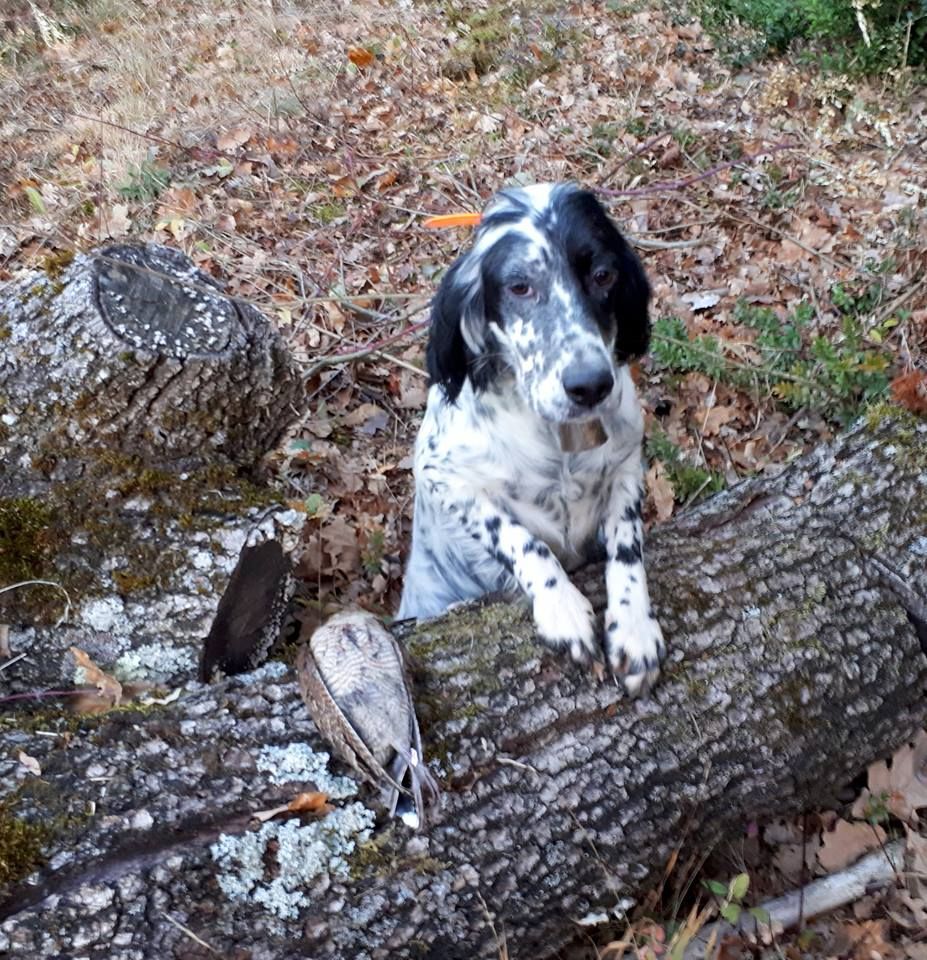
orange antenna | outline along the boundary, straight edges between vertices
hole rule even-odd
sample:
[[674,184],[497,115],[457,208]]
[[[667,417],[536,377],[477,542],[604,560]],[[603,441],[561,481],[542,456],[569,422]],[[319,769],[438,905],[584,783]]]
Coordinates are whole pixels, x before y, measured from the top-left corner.
[[430,228],[444,229],[462,226],[469,227],[476,227],[481,221],[482,214],[474,212],[462,212],[449,214],[433,216],[428,218],[424,222],[424,226]]

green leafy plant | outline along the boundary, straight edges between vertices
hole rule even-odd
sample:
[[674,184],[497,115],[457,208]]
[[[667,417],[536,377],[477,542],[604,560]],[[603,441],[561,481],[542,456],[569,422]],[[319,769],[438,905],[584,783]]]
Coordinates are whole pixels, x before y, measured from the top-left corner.
[[922,0],[878,0],[866,3],[852,0],[696,0],[696,9],[706,28],[729,58],[741,64],[771,52],[782,52],[796,43],[805,43],[810,56],[826,67],[844,72],[875,73],[900,67],[927,65],[927,4]]
[[371,577],[381,572],[382,563],[386,550],[385,532],[382,528],[378,527],[369,532],[366,543],[361,555],[361,560],[365,573]]
[[152,201],[167,189],[171,181],[171,175],[169,170],[159,167],[152,161],[145,160],[138,166],[129,166],[127,173],[129,179],[117,187],[117,192],[125,199],[135,202],[143,203]]
[[739,325],[754,334],[752,344],[761,355],[760,361],[749,361],[730,356],[731,344],[711,335],[691,336],[679,317],[662,317],[653,325],[653,355],[658,366],[679,373],[698,372],[740,389],[763,389],[792,411],[811,406],[833,422],[845,423],[857,416],[862,408],[887,392],[891,357],[881,346],[883,339],[900,320],[895,315],[867,328],[863,321],[882,295],[878,283],[853,295],[837,284],[831,292],[832,303],[840,315],[840,334],[833,336],[811,333],[810,322],[815,312],[809,303],[799,304],[784,321],[770,308],[760,308],[741,302],[735,307],[734,318]]
[[774,164],[770,164],[763,175],[767,185],[760,199],[760,205],[769,210],[780,211],[795,206],[802,196],[805,185],[801,182],[794,183],[790,186],[785,184],[784,179],[785,175],[781,168]]
[[683,452],[660,428],[654,428],[649,432],[646,444],[646,456],[652,460],[659,460],[663,463],[677,500],[684,503],[694,496],[703,493],[708,494],[717,492],[724,488],[724,479],[719,473],[688,463]]
[[881,824],[887,823],[890,817],[890,811],[888,806],[888,802],[890,798],[888,794],[883,792],[869,796],[865,804],[864,813],[865,818],[871,825],[875,826]]
[[750,879],[748,873],[740,873],[734,877],[726,884],[713,880],[707,880],[703,881],[704,886],[719,899],[719,914],[730,923],[737,924],[744,910],[759,922],[767,925],[770,921],[770,917],[767,911],[759,907],[746,908],[743,904],[743,900],[749,889]]

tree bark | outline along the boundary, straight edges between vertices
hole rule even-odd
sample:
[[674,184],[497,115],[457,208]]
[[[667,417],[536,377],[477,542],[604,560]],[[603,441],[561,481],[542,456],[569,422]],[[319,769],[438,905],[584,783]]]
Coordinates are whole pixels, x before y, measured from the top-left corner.
[[179,250],[151,245],[107,247],[86,255],[50,257],[44,268],[0,288],[0,623],[9,625],[13,659],[0,672],[0,693],[24,691],[71,680],[75,669],[67,648],[77,645],[107,669],[115,664],[123,679],[169,681],[189,678],[202,656],[202,670],[241,668],[273,641],[290,588],[288,557],[299,537],[303,518],[283,506],[280,494],[264,484],[257,466],[293,417],[302,389],[301,373],[272,324],[253,307],[228,297]]
[[[576,921],[593,912],[625,909],[655,881],[677,841],[739,836],[749,818],[826,804],[841,785],[910,736],[927,716],[927,424],[885,413],[771,478],[752,479],[652,533],[647,554],[652,598],[671,648],[662,679],[650,700],[629,702],[615,683],[601,683],[536,644],[528,614],[509,603],[464,608],[431,622],[396,629],[416,665],[414,692],[431,767],[444,786],[444,805],[420,835],[394,823],[372,829],[371,796],[328,758],[300,700],[291,670],[277,663],[211,687],[187,689],[179,702],[142,712],[128,710],[76,725],[66,745],[17,726],[0,758],[8,822],[46,828],[47,862],[10,889],[0,912],[0,947],[13,956],[138,958],[225,957],[284,960],[300,958],[465,958],[498,956],[496,936],[504,933],[511,958],[544,957],[572,938]],[[251,813],[285,803],[303,788],[328,792],[335,810],[247,827]],[[580,582],[602,607],[601,569],[589,568]],[[41,777],[14,760],[20,750],[39,761]]]
[[89,460],[105,454],[140,457],[149,467],[193,469],[222,462],[253,467],[270,448],[292,417],[290,409],[301,394],[301,375],[278,334],[254,307],[224,295],[216,281],[201,271],[180,251],[154,244],[110,246],[63,263],[51,260],[45,272],[31,274],[0,291],[0,387],[3,398],[0,461],[12,468],[4,480],[19,487],[25,477],[66,481]]

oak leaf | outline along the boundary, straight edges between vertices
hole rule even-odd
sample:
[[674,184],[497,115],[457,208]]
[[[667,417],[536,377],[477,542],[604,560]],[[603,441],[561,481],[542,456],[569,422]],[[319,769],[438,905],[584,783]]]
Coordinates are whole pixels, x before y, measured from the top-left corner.
[[68,648],[77,663],[78,667],[83,671],[86,683],[95,685],[103,698],[108,701],[111,707],[118,706],[122,699],[123,691],[121,683],[112,676],[108,674],[95,664],[88,654],[76,646]]
[[673,512],[675,496],[672,484],[666,473],[663,463],[659,460],[654,462],[646,474],[646,488],[654,504],[658,520],[662,522],[669,519]]
[[371,65],[375,59],[375,55],[368,49],[361,47],[349,47],[347,55],[349,60],[357,67],[362,69]]
[[891,383],[891,390],[893,398],[898,404],[919,415],[927,416],[927,373],[918,370],[896,377]]
[[821,847],[818,852],[818,860],[822,867],[829,872],[840,870],[859,859],[862,855],[880,846],[886,839],[885,831],[879,826],[864,822],[851,822],[841,819],[836,822],[833,830],[824,832]]

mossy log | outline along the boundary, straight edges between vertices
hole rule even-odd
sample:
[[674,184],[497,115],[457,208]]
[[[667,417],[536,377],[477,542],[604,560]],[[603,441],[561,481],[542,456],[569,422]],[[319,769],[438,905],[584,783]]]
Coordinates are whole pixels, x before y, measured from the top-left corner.
[[279,621],[289,584],[287,556],[298,537],[301,522],[262,481],[258,466],[292,418],[303,389],[300,371],[274,326],[253,307],[228,297],[179,250],[153,245],[106,247],[88,254],[50,256],[43,268],[0,287],[0,589],[0,619],[9,627],[13,663],[0,664],[0,694],[70,682],[75,666],[65,651],[74,644],[108,669],[118,663],[124,679],[171,680],[195,675],[205,636],[211,633],[203,669],[228,665],[247,648],[265,646]]
[[[56,833],[45,842],[46,861],[7,889],[0,908],[0,949],[15,957],[72,956],[118,960],[221,956],[255,960],[497,957],[497,935],[513,958],[544,957],[575,935],[577,921],[601,911],[623,911],[653,884],[683,836],[695,844],[739,836],[751,819],[825,804],[872,760],[890,755],[927,717],[927,423],[885,415],[791,465],[779,477],[751,480],[651,533],[648,560],[653,602],[671,647],[662,679],[649,700],[628,701],[617,684],[601,682],[537,645],[527,613],[508,603],[466,607],[435,621],[396,628],[414,663],[414,693],[432,769],[444,787],[443,805],[420,834],[395,823],[374,824],[373,798],[328,757],[301,701],[292,670],[278,663],[207,688],[190,689],[174,704],[71,723],[66,744],[20,726],[0,755],[8,830],[40,825]],[[285,804],[301,789],[329,793],[334,810],[249,825],[252,813]],[[580,581],[601,606],[601,569],[589,568]],[[20,749],[40,763],[40,777],[15,760]],[[47,715],[34,723],[45,734],[56,727]]]

